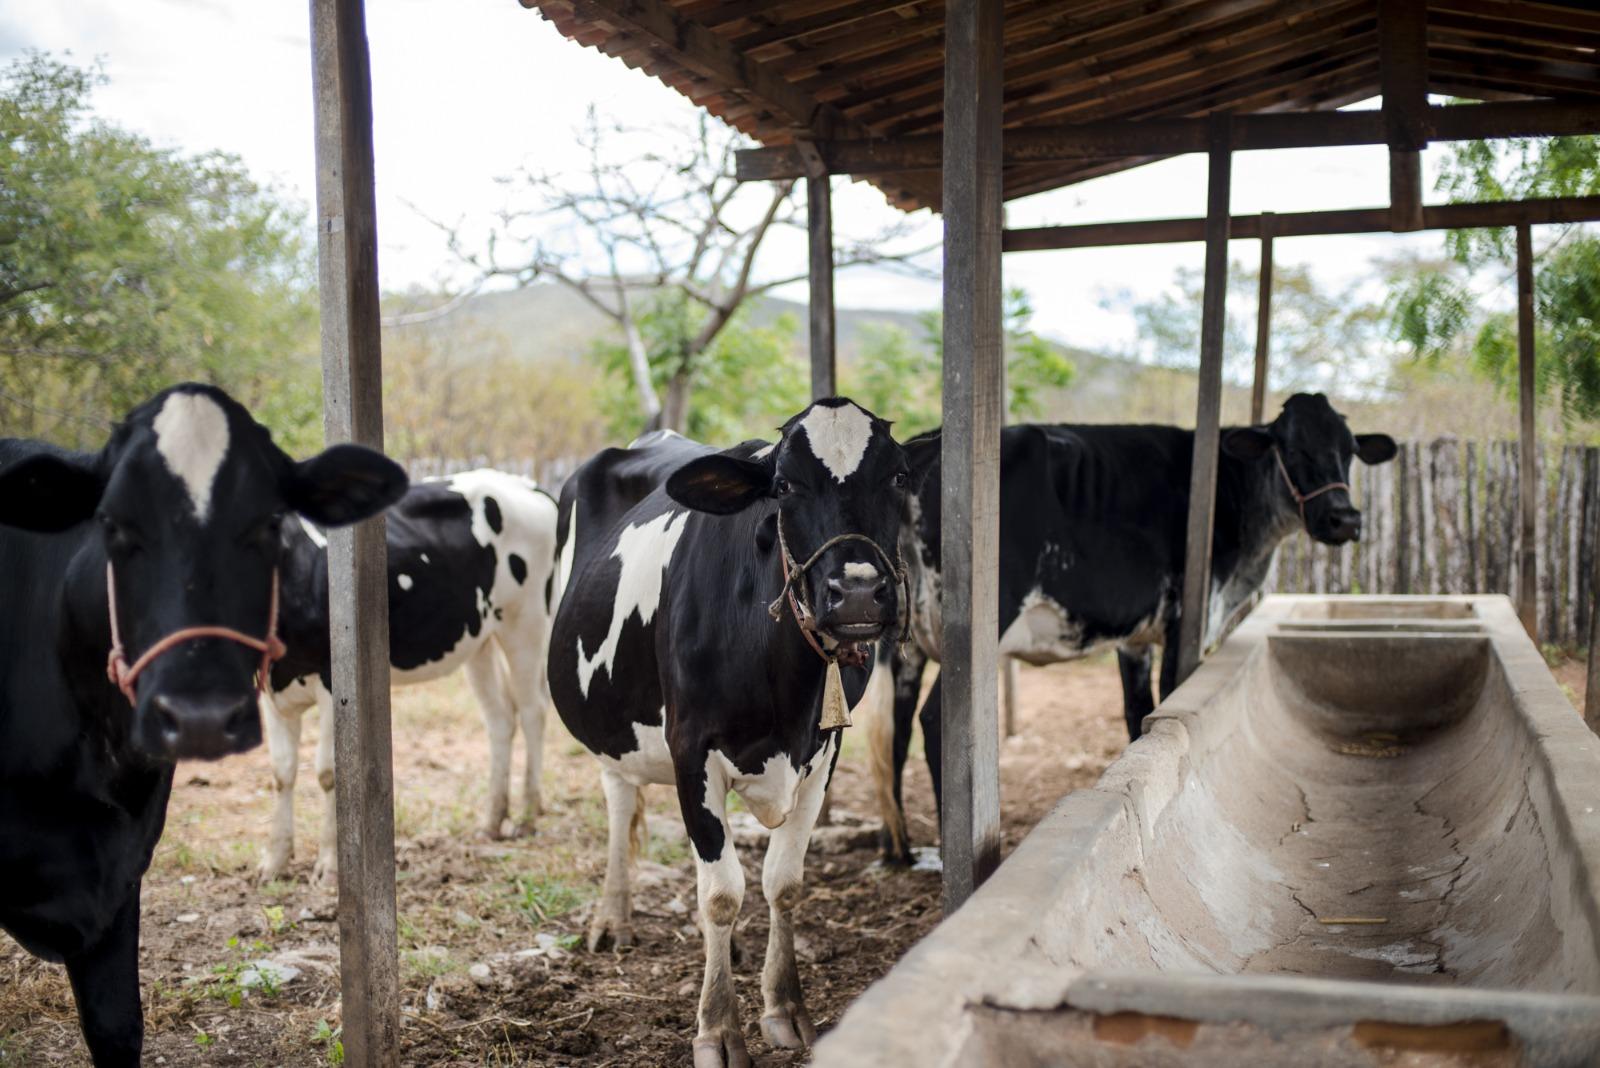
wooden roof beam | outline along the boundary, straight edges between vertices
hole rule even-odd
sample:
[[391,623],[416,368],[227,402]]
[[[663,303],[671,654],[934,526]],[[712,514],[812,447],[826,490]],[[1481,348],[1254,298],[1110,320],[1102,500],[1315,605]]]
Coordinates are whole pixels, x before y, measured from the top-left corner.
[[[1175,118],[1134,121],[1120,118],[1072,125],[1006,129],[1002,161],[1007,165],[1144,156],[1162,156],[1207,151],[1205,118]],[[1600,133],[1600,110],[1588,102],[1540,101],[1426,107],[1421,115],[1423,140],[1446,141]],[[1389,138],[1381,111],[1296,111],[1236,115],[1232,125],[1233,151],[1385,144]],[[938,169],[941,159],[942,135],[931,134],[900,138],[816,141],[815,146],[830,174],[864,175]],[[742,150],[736,154],[740,181],[778,180],[807,176],[800,152],[793,146]]]
[[[1005,252],[1190,242],[1204,240],[1204,218],[1185,218],[1006,230],[1002,236]],[[1430,230],[1600,222],[1600,197],[1572,197],[1515,201],[1426,206],[1421,229]],[[1273,214],[1271,225],[1274,238],[1384,232],[1389,231],[1389,208],[1371,208]],[[1229,235],[1234,239],[1255,239],[1261,237],[1262,215],[1233,215]]]
[[1427,0],[1378,0],[1378,23],[1382,109],[1389,162],[1391,229],[1397,233],[1419,230],[1423,219],[1421,153],[1427,143]]

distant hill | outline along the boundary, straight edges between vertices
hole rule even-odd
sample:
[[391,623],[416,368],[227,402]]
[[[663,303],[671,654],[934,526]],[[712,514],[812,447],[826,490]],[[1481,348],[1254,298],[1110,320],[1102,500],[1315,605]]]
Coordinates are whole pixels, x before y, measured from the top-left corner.
[[[477,294],[449,313],[401,330],[426,330],[452,342],[452,348],[468,360],[474,351],[497,352],[531,364],[585,363],[592,343],[616,329],[612,321],[577,293],[556,283],[541,283],[514,290]],[[1041,420],[1066,422],[1144,422],[1193,425],[1197,376],[1191,369],[1159,367],[1054,342],[1074,363],[1078,371],[1070,387],[1043,398]],[[1453,381],[1404,368],[1396,373],[1394,393],[1384,398],[1334,399],[1360,429],[1380,427],[1407,438],[1452,434],[1464,437],[1509,437],[1515,434],[1515,402],[1481,381]],[[839,309],[838,318],[840,364],[848,367],[860,354],[869,326],[899,327],[917,344],[925,334],[919,313],[879,309]],[[799,302],[761,296],[749,313],[756,324],[769,324],[786,313],[796,320],[796,356],[807,351],[807,307]],[[1249,389],[1224,385],[1223,422],[1241,425],[1249,419]],[[386,298],[385,313],[422,311],[439,305],[439,297],[419,295]],[[1549,434],[1567,436],[1554,405],[1545,404],[1539,412]],[[1281,394],[1269,397],[1268,418],[1281,402]]]

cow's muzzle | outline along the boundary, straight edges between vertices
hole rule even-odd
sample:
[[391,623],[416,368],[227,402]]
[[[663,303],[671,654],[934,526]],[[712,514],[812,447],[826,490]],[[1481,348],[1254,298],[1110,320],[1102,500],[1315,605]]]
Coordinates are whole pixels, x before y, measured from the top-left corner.
[[151,756],[167,760],[192,759],[213,759],[250,749],[261,742],[261,723],[256,694],[216,693],[185,695],[160,693],[150,697],[141,707],[137,738],[140,747]]

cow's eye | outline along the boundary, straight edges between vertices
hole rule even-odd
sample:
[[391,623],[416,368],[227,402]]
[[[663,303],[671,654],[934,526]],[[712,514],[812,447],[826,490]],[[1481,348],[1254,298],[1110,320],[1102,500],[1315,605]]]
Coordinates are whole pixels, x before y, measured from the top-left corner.
[[249,529],[245,539],[247,543],[262,551],[271,551],[277,549],[281,532],[282,514],[275,514],[265,518]]
[[106,544],[109,551],[119,554],[128,554],[138,548],[138,541],[131,528],[108,515],[101,514],[100,520]]
[[909,477],[908,473],[902,471],[895,474],[892,479],[892,483],[895,488],[903,490],[909,486]]
[[787,497],[792,491],[792,487],[789,481],[785,478],[780,476],[775,479],[773,486],[773,492],[776,497]]

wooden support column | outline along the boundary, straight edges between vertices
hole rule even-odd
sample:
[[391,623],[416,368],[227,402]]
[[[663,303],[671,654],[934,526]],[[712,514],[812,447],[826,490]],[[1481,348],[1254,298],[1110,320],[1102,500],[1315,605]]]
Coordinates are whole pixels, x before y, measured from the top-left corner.
[[[328,531],[329,595],[334,722],[319,729],[335,731],[336,763],[340,771],[336,792],[341,986],[345,1064],[362,1068],[393,1065],[399,1060],[399,1003],[396,925],[385,524],[381,515],[350,528]],[[383,448],[381,359],[369,60],[362,0],[313,0],[310,5],[315,105],[319,271],[326,439]]]
[[945,109],[942,192],[945,223],[943,282],[944,326],[942,477],[942,843],[945,912],[956,910],[997,865],[1000,845],[997,714],[999,445],[1002,416],[1001,275],[1001,112],[1002,0],[950,0],[946,8]]
[[809,330],[812,394],[813,400],[838,394],[836,375],[836,320],[835,316],[831,198],[830,179],[826,172],[806,178],[809,248]]
[[1516,227],[1518,315],[1519,431],[1520,458],[1519,471],[1521,537],[1519,561],[1518,615],[1531,638],[1538,642],[1537,611],[1538,560],[1537,545],[1537,514],[1539,494],[1538,447],[1535,419],[1535,396],[1536,392],[1534,306],[1531,229],[1526,223]]
[[1414,231],[1423,228],[1421,151],[1426,145],[1428,124],[1426,42],[1426,0],[1378,0],[1380,71],[1386,141],[1390,149],[1390,226],[1394,232]]
[[1177,681],[1181,683],[1197,668],[1204,650],[1209,604],[1213,519],[1219,458],[1222,369],[1228,265],[1231,178],[1230,117],[1223,112],[1211,116],[1204,280],[1197,407],[1191,475]]
[[1264,408],[1269,371],[1272,280],[1274,264],[1273,241],[1273,217],[1271,213],[1263,213],[1261,219],[1259,284],[1258,293],[1258,316],[1253,383],[1251,401],[1251,425],[1261,425],[1264,421]]

